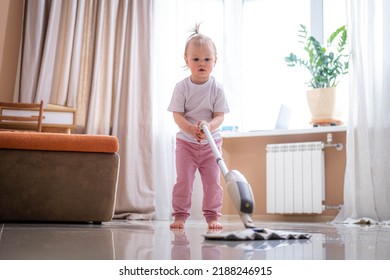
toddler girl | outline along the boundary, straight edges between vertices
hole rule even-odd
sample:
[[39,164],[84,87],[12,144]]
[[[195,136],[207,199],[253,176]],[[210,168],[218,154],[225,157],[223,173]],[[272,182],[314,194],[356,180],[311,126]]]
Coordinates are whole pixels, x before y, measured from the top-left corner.
[[224,119],[224,114],[230,112],[222,85],[217,82],[211,74],[217,60],[217,53],[215,45],[209,37],[199,33],[199,26],[198,24],[189,38],[185,47],[184,59],[187,67],[191,70],[191,75],[176,84],[168,110],[173,113],[174,122],[180,127],[176,137],[176,164],[177,180],[172,193],[172,201],[174,222],[169,227],[179,229],[184,228],[184,224],[188,217],[191,206],[191,198],[196,170],[199,170],[203,187],[203,199],[202,210],[209,229],[222,229],[223,227],[218,221],[222,204],[223,191],[220,182],[220,171],[210,147],[203,132],[200,128],[200,124],[206,123],[219,149],[221,150],[222,140],[220,132],[220,127]]

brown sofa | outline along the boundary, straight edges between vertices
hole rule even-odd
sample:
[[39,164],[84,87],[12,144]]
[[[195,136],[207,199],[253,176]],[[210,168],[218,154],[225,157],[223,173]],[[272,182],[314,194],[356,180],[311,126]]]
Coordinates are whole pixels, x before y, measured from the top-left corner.
[[56,222],[90,222],[99,223],[112,220],[114,213],[119,167],[119,144],[117,138],[113,136],[69,134],[0,131],[0,221],[33,221]]

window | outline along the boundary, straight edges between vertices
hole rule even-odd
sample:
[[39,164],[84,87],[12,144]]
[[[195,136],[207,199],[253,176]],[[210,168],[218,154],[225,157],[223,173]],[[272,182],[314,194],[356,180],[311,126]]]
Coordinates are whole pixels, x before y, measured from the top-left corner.
[[273,129],[281,103],[292,108],[293,113],[291,123],[291,128],[302,128],[310,125],[310,113],[306,104],[306,89],[307,73],[303,69],[287,67],[284,59],[290,52],[299,53],[301,48],[297,41],[297,35],[300,24],[304,24],[316,35],[323,36],[322,40],[325,41],[335,29],[346,23],[346,16],[345,1],[331,0],[300,0],[290,1],[278,0],[274,1],[260,0],[244,0],[243,5],[243,75],[242,79],[243,84],[241,108],[234,108],[241,112],[241,118],[235,120],[243,131],[259,129]]
[[266,129],[273,129],[281,103],[285,104],[293,109],[293,119],[297,126],[302,118],[297,118],[298,114],[307,120],[308,110],[304,105],[301,111],[295,109],[306,103],[304,75],[300,70],[287,67],[283,58],[298,49],[297,38],[297,31],[301,23],[308,25],[310,21],[310,0],[303,0],[287,1],[281,0],[271,1],[245,0],[244,4],[243,19],[244,23],[243,28],[243,89],[242,118],[240,126],[243,130]]
[[[301,47],[296,40],[300,23],[307,25],[308,29],[317,34],[322,34],[326,40],[332,31],[346,22],[346,1],[333,0],[226,0],[158,0],[155,9],[157,25],[162,33],[157,41],[158,55],[157,61],[161,64],[161,83],[169,101],[175,83],[190,74],[180,66],[184,66],[183,54],[185,41],[190,34],[188,30],[198,22],[202,22],[201,31],[212,38],[216,44],[218,51],[218,59],[214,74],[224,85],[232,113],[226,114],[224,125],[234,125],[239,126],[240,131],[245,131],[261,129],[273,129],[275,124],[280,105],[285,104],[292,108],[293,112],[291,127],[296,128],[310,127],[310,115],[306,99],[306,87],[307,73],[301,69],[287,67],[284,59],[290,52],[299,53]],[[166,65],[177,68],[169,76],[166,72]],[[166,45],[168,39],[170,43]]]

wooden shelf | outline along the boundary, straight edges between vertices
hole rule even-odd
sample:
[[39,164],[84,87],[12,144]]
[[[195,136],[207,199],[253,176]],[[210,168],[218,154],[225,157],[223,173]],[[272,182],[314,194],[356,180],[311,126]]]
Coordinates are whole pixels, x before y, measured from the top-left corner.
[[[43,112],[42,131],[45,132],[71,133],[71,129],[76,129],[76,109],[68,107],[50,104],[48,104],[46,108],[45,107]],[[6,109],[10,112],[7,113],[16,116],[30,116],[38,113],[38,111],[30,109]],[[25,123],[15,123],[15,128],[27,128],[30,126]]]

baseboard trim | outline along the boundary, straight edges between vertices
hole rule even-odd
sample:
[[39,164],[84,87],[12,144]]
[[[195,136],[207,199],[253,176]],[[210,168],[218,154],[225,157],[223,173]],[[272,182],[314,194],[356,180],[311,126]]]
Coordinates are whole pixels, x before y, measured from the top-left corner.
[[[319,223],[330,222],[334,220],[335,216],[313,215],[304,214],[302,215],[280,215],[270,214],[266,214],[264,215],[254,215],[253,214],[252,219],[257,222],[302,222]],[[239,222],[241,221],[239,216],[237,215],[223,215],[220,220],[222,221],[231,222]]]

